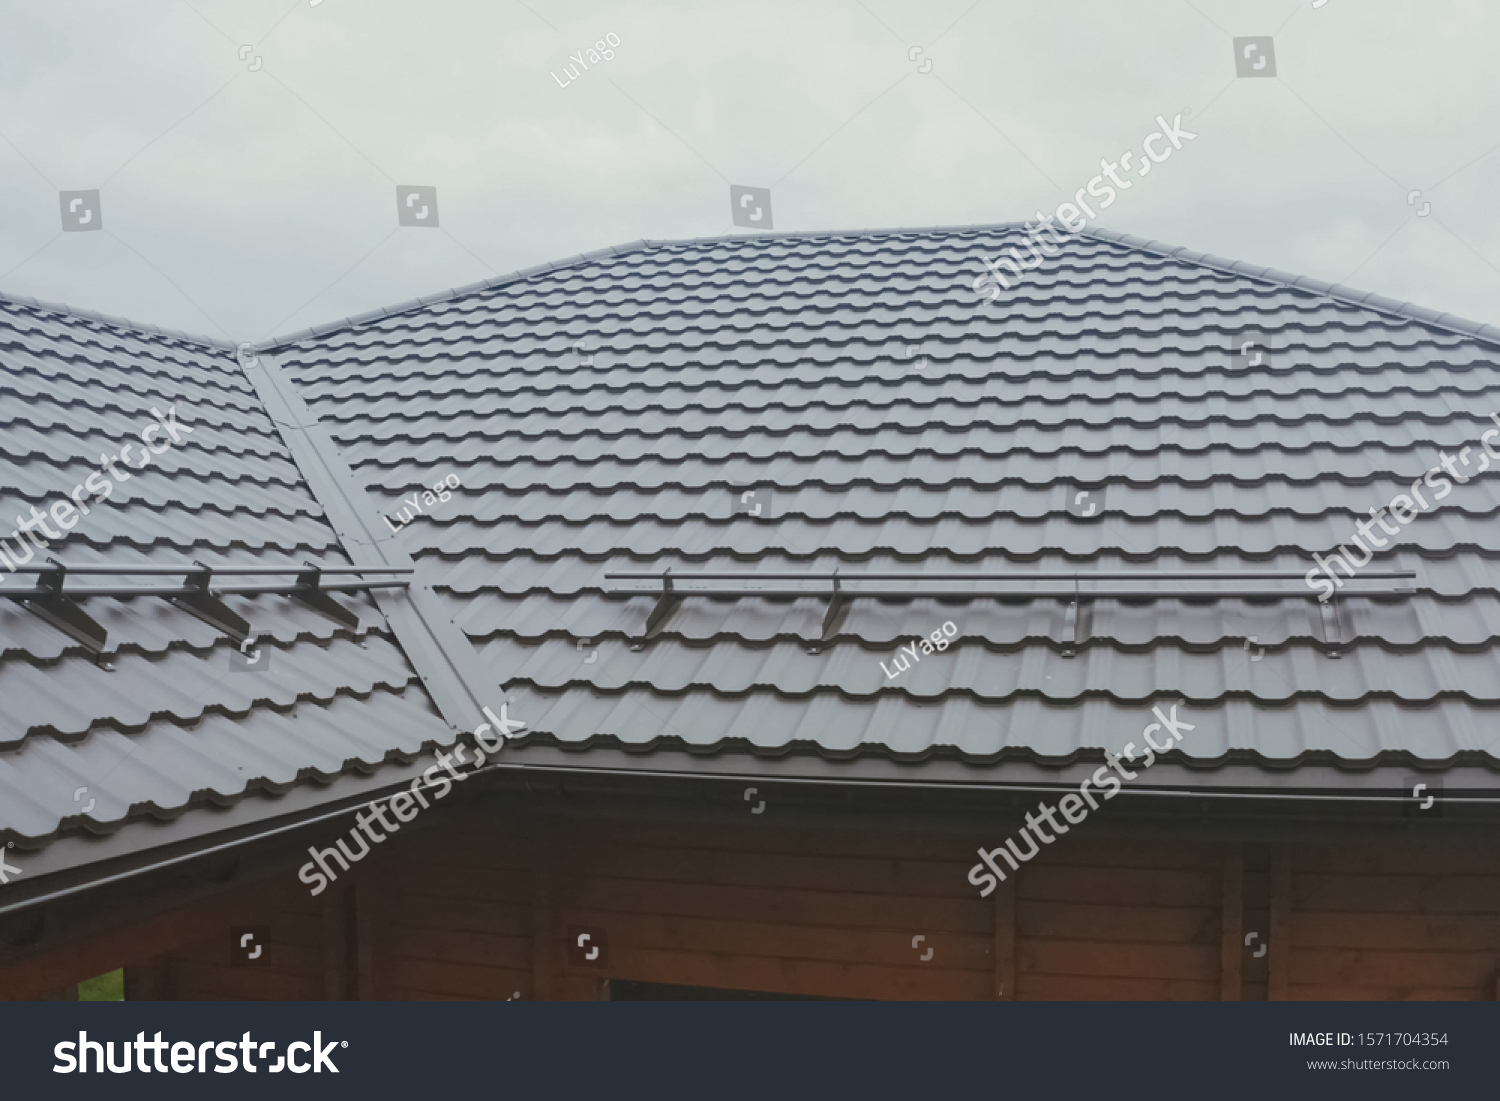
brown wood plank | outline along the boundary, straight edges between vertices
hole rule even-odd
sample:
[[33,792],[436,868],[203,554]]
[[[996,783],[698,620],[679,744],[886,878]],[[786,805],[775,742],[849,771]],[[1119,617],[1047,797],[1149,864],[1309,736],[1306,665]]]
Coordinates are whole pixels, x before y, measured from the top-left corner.
[[1044,847],[1040,855],[1032,861],[1032,865],[1067,867],[1155,869],[1217,873],[1219,866],[1217,847],[1209,843],[1175,842],[1168,844],[1144,843],[1132,840],[1112,840],[1074,837],[1070,834],[1064,839],[1066,843]]
[[168,969],[164,960],[158,957],[139,964],[128,966],[125,970],[125,1000],[130,1001],[158,1001],[173,1000],[174,994],[170,985]]
[[1461,843],[1438,844],[1394,841],[1378,845],[1340,846],[1314,845],[1302,847],[1298,854],[1298,873],[1330,873],[1360,875],[1405,875],[1428,876],[1464,875],[1500,876],[1500,853],[1487,846]]
[[412,858],[423,863],[438,864],[503,871],[507,870],[524,872],[529,871],[531,859],[529,835],[515,833],[513,828],[502,832],[480,834],[471,832],[445,831],[433,835],[431,844],[411,853]]
[[565,971],[559,975],[557,982],[557,999],[567,1001],[583,1001],[604,1000],[605,980],[592,973],[586,974],[570,974]]
[[1291,948],[1292,876],[1290,852],[1285,844],[1272,846],[1270,884],[1270,926],[1268,944],[1268,959],[1269,967],[1268,1000],[1287,1000],[1291,970],[1292,952]]
[[1222,857],[1221,949],[1221,974],[1220,999],[1227,1001],[1237,1001],[1241,999],[1242,963],[1245,951],[1243,940],[1244,901],[1243,892],[1243,850],[1236,844],[1224,846]]
[[779,826],[770,820],[775,811],[774,795],[762,815],[752,816],[746,807],[744,824],[720,825],[704,822],[644,822],[611,820],[576,824],[580,841],[604,841],[624,847],[695,848],[721,852],[749,852],[842,857],[862,857],[918,861],[930,859],[954,861],[972,865],[978,858],[971,855],[981,842],[992,848],[996,842],[987,837],[918,834],[896,827],[884,831],[876,824],[862,823],[844,828],[829,827],[817,828]]
[[618,948],[611,942],[611,965],[608,973],[613,978],[726,989],[888,1000],[988,1000],[992,994],[992,976],[988,971],[943,970],[920,964],[907,968],[843,964],[824,961],[784,960],[672,952],[652,949]]
[[1022,936],[1036,936],[1104,942],[1161,943],[1217,943],[1219,938],[1219,915],[1210,907],[1160,907],[1114,905],[1106,903],[1055,902],[1022,899],[1016,906],[1018,934]]
[[525,1000],[532,976],[526,970],[477,966],[470,963],[448,963],[423,960],[402,959],[395,964],[389,981],[393,989],[417,990],[436,995],[457,995],[474,998],[503,1001],[512,999],[518,990]]
[[1018,944],[1019,969],[1028,974],[1039,974],[1187,980],[1218,983],[1220,979],[1220,953],[1218,944],[1192,945],[1094,944],[1085,942],[1024,938]]
[[1500,877],[1477,876],[1353,875],[1323,872],[1309,875],[1298,875],[1294,884],[1297,910],[1348,912],[1500,914]]
[[434,898],[446,897],[501,902],[529,903],[531,895],[531,873],[524,871],[461,868],[456,866],[421,863],[400,868],[394,876],[394,890]]
[[1152,978],[1132,978],[1101,976],[1034,975],[1022,972],[1017,977],[1019,1000],[1096,1000],[1100,1001],[1133,1000],[1147,1001],[1216,1000],[1219,992],[1218,980],[1201,982]]
[[484,1001],[489,999],[466,995],[419,990],[407,988],[392,988],[388,1000],[402,1001]]
[[1488,951],[1500,953],[1500,915],[1449,914],[1445,915],[1394,913],[1364,914],[1299,911],[1292,945],[1303,948],[1328,947],[1335,948],[1446,951]]
[[532,924],[532,907],[530,903],[494,903],[456,898],[434,898],[401,892],[390,899],[388,921],[414,927],[434,929],[464,929],[510,935],[530,936]]
[[[946,967],[991,972],[993,934],[920,933],[863,928],[817,927],[746,922],[727,918],[703,918],[564,908],[561,924],[599,926],[609,931],[611,954],[620,943],[640,948],[712,954],[901,966],[917,964],[929,949],[933,954],[931,961]],[[925,939],[914,947],[911,940],[919,934]]]
[[349,942],[348,929],[350,910],[353,900],[353,889],[346,883],[341,883],[324,893],[320,900],[323,905],[323,920],[320,968],[322,981],[322,995],[325,1000],[348,1000],[351,993],[351,976],[347,965],[352,946]]
[[1287,999],[1297,1001],[1395,1001],[1484,1000],[1484,994],[1476,995],[1472,989],[1456,989],[1427,987],[1355,986],[1339,987],[1292,984]]
[[1338,987],[1359,985],[1444,988],[1473,991],[1477,994],[1487,991],[1493,981],[1497,960],[1494,952],[1460,953],[1448,952],[1343,950],[1323,947],[1315,949],[1294,949],[1292,953],[1293,972],[1299,985],[1310,986],[1321,984]]
[[558,885],[560,841],[556,824],[546,818],[535,822],[532,855],[532,884],[530,933],[531,941],[531,997],[540,1000],[557,1000],[562,992],[558,980],[562,970],[561,951],[565,930],[560,924],[558,911],[559,899]]
[[388,868],[379,873],[360,878],[355,884],[355,920],[354,924],[355,950],[353,959],[356,997],[360,1000],[377,1000],[382,997],[381,984],[388,956],[387,945],[388,924],[385,903],[388,896],[390,877]]
[[993,992],[995,1000],[1014,1000],[1016,996],[1016,963],[1017,921],[1015,891],[1016,876],[1010,876],[1003,882],[999,883],[993,894],[994,916],[994,927],[992,948],[993,962]]
[[413,929],[397,926],[390,930],[389,945],[393,959],[462,963],[529,971],[531,967],[531,938],[497,935],[467,931]]
[[248,966],[236,967],[212,965],[194,961],[176,961],[173,970],[173,985],[181,991],[205,991],[218,1000],[286,1000],[313,1001],[322,1000],[323,990],[321,973],[290,974]]
[[1052,866],[1033,863],[1028,865],[1019,896],[1022,901],[1037,900],[1092,902],[1114,905],[1159,906],[1195,906],[1216,910],[1221,904],[1221,888],[1218,876],[1207,871],[1184,871],[1172,869],[1092,868]]
[[705,849],[627,848],[612,844],[591,844],[579,848],[572,868],[577,876],[761,887],[784,887],[947,897],[969,897],[978,894],[966,878],[973,861],[904,860],[773,853],[732,853]]
[[772,890],[714,885],[655,883],[601,878],[568,883],[562,901],[569,908],[706,917],[735,916],[762,923],[817,926],[900,928],[915,933],[952,932],[989,933],[993,927],[992,906],[976,892],[969,899],[940,899],[794,890]]

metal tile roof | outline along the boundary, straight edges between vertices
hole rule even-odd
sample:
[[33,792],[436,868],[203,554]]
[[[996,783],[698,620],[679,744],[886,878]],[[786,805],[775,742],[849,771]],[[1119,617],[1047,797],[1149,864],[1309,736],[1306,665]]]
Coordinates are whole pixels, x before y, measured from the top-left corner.
[[[0,823],[0,840],[15,840],[10,862],[27,869],[27,856],[58,836],[100,836],[134,821],[173,819],[198,807],[229,807],[248,796],[276,796],[302,784],[334,791],[336,778],[410,760],[427,746],[451,744],[456,736],[438,715],[375,604],[363,593],[334,597],[361,618],[357,628],[348,629],[281,595],[226,595],[223,602],[250,622],[271,667],[256,673],[230,672],[234,642],[206,623],[160,597],[83,597],[79,606],[109,632],[105,653],[97,660],[67,636],[11,600],[0,601]],[[211,566],[348,565],[347,555],[230,348],[16,298],[0,298],[0,514],[8,517],[65,497],[129,439],[137,445],[107,500],[88,500],[89,512],[44,552],[70,565],[178,565],[199,561]],[[134,465],[153,405],[193,430],[142,468]],[[0,587],[31,589],[36,577],[0,569]],[[218,828],[207,814],[202,829]]]
[[[1410,597],[1345,597],[1336,659],[1318,606],[1307,599],[1094,600],[1075,658],[1063,601],[855,600],[822,639],[826,600],[687,597],[644,639],[655,596],[622,594],[612,570],[891,571],[1306,569],[1375,507],[1491,427],[1500,405],[1500,330],[1369,294],[1094,230],[985,307],[970,288],[980,264],[1017,241],[1017,226],[836,234],[780,234],[624,245],[318,328],[268,344],[262,355],[288,377],[354,477],[308,482],[282,424],[226,345],[23,299],[0,299],[0,490],[23,512],[69,492],[161,408],[173,404],[193,431],[95,505],[53,552],[68,563],[349,564],[352,512],[368,505],[378,555],[415,561],[426,616],[461,628],[475,652],[452,666],[476,700],[503,683],[529,730],[513,752],[626,748],[636,760],[737,753],[973,763],[1063,762],[1123,745],[1156,700],[1179,700],[1197,726],[1181,757],[1199,777],[1225,766],[1500,766],[1496,478],[1479,476],[1402,531],[1379,565],[1416,570]],[[266,673],[230,673],[232,642],[160,598],[86,598],[85,610],[111,632],[104,662],[17,604],[0,601],[0,828],[25,854],[59,835],[76,839],[323,786],[376,772],[455,739],[374,599],[342,594],[361,622],[349,630],[282,596],[226,596],[272,657]],[[882,668],[902,644],[952,619],[958,637],[893,680]],[[463,484],[394,533],[377,521],[451,473]],[[1103,496],[1102,512],[1084,520],[1067,511],[1079,488]],[[1251,367],[1232,357],[1244,338],[1265,341],[1271,361]],[[760,515],[736,512],[741,492],[754,489]]]
[[[1310,568],[1310,556],[1347,540],[1355,522],[1490,427],[1500,404],[1500,330],[1362,292],[1100,231],[1086,233],[985,307],[970,288],[981,263],[1019,241],[1017,226],[833,234],[777,234],[625,245],[292,336],[268,345],[378,507],[396,515],[401,499],[454,473],[463,487],[389,537],[413,557],[530,726],[525,745],[621,745],[640,752],[798,749],[831,757],[952,753],[981,764],[1022,753],[1044,761],[1123,744],[1154,699],[1181,699],[1198,726],[1185,758],[1206,767],[1237,754],[1278,769],[1320,754],[1353,766],[1385,760],[1500,764],[1496,648],[1500,494],[1491,475],[1466,484],[1405,529],[1378,562],[1418,572],[1410,599],[1342,599],[1342,657],[1328,655],[1320,609],[1304,600],[1096,601],[1078,657],[1065,659],[1061,602],[855,601],[830,639],[818,645],[824,601],[686,598],[644,642],[653,597],[611,595],[607,570],[1021,570]],[[893,681],[879,669],[897,645],[953,619],[959,639]],[[1101,515],[1075,519],[1066,506],[1077,488],[1104,493]],[[1231,357],[1251,337],[1271,348],[1270,363],[1251,367]],[[734,511],[747,488],[766,506],[756,518]]]

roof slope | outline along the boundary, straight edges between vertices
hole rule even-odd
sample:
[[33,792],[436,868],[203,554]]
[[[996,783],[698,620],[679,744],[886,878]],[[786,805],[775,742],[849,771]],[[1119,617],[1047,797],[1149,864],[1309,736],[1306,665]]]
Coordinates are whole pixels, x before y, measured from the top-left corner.
[[[970,288],[981,261],[1020,241],[1017,226],[879,233],[745,236],[616,248],[288,338],[273,355],[387,514],[412,521],[389,536],[411,554],[532,728],[524,744],[860,756],[1065,759],[1137,737],[1151,700],[1181,699],[1198,726],[1185,755],[1200,765],[1234,759],[1281,767],[1308,760],[1498,764],[1500,480],[1479,477],[1406,528],[1372,568],[1415,568],[1417,592],[1409,600],[1342,598],[1343,656],[1330,657],[1318,605],[1307,600],[1095,601],[1079,656],[1069,659],[1063,602],[854,601],[830,645],[817,645],[825,600],[685,599],[643,645],[654,597],[611,598],[607,570],[912,570],[1277,569],[1302,571],[1447,452],[1475,443],[1500,405],[1500,331],[1368,295],[1100,232],[1080,236],[987,307]],[[959,641],[892,681],[882,668],[898,644],[953,621]],[[463,488],[417,513],[400,501],[452,474]],[[1232,360],[1244,340],[1260,338],[1275,351],[1268,367]],[[1067,509],[1082,489],[1103,495],[1103,511],[1084,520]],[[755,517],[735,505],[752,488],[764,510]]]
[[[273,796],[350,773],[368,774],[387,760],[409,761],[427,744],[453,742],[376,607],[365,593],[336,597],[361,619],[352,631],[281,595],[225,595],[225,604],[249,621],[270,667],[260,672],[230,671],[235,645],[225,634],[160,597],[83,597],[79,607],[110,632],[99,658],[15,601],[0,604],[0,838],[16,841],[14,858],[60,836],[101,836],[131,821],[176,819],[192,808],[230,808],[250,795]],[[19,299],[0,299],[0,500],[6,527],[67,497],[111,456],[133,441],[107,499],[80,493],[89,511],[32,561],[53,555],[66,564],[255,566],[346,565],[349,561],[230,348]],[[179,422],[179,441],[146,462],[139,434],[155,420],[153,407]],[[0,568],[0,584],[10,591],[33,589],[37,577]],[[89,584],[141,585],[150,578],[106,575],[84,579]],[[28,882],[47,869],[20,857]],[[74,846],[68,864],[87,863],[86,849]],[[13,532],[0,548],[20,553]],[[208,814],[200,828],[217,828]]]

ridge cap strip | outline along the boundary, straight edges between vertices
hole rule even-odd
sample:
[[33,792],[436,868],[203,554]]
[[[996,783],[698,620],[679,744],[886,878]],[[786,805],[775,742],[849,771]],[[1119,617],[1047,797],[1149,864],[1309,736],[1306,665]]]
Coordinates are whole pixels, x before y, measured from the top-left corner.
[[[354,565],[369,568],[398,567],[416,569],[413,558],[378,531],[378,512],[326,429],[303,401],[283,369],[268,352],[259,353],[259,366],[242,368],[259,395],[315,500],[324,509],[339,545]],[[454,623],[430,584],[420,584],[415,573],[407,590],[370,590],[371,596],[442,718],[457,732],[472,730],[484,721],[482,692],[497,692],[471,642]]]

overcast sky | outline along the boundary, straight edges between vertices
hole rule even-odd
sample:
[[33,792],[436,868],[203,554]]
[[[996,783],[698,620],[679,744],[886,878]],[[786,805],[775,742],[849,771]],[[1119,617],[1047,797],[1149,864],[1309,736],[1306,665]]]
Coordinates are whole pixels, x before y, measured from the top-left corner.
[[[1153,129],[1158,113],[1199,135],[1099,215],[1100,226],[1350,285],[1500,326],[1500,5],[1472,0],[1000,0],[816,0],[602,4],[562,0],[0,0],[0,290],[233,340],[256,340],[612,244],[733,233],[729,185],[771,187],[775,230],[823,230],[1011,222],[1054,207]],[[102,231],[63,232],[59,191],[100,189]],[[437,187],[439,228],[398,226],[396,186]],[[1272,35],[1276,77],[1236,77],[1234,37]],[[567,58],[610,34],[621,44],[567,84]]]

